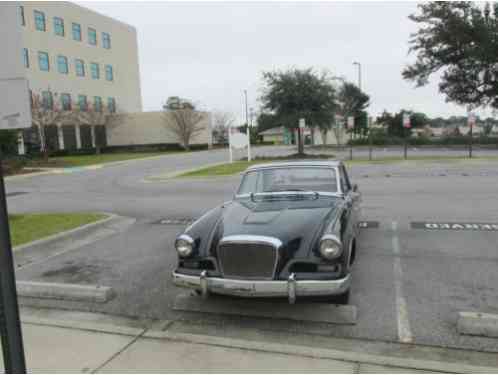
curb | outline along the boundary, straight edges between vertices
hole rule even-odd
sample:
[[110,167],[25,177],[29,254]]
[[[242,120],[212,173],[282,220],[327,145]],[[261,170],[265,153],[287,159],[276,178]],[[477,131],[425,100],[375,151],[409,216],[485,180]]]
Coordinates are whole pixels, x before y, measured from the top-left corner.
[[84,285],[60,283],[54,283],[27,281],[18,281],[16,284],[17,292],[20,297],[36,298],[77,301],[103,303],[112,298],[114,293],[112,288],[110,287],[95,285]]
[[[226,164],[228,162],[217,162],[215,163],[211,163],[198,166],[194,168],[186,169],[182,170],[159,175],[148,176],[143,179],[142,182],[147,183],[159,182],[175,178],[180,176],[186,173],[193,172],[202,169],[213,167],[220,165]],[[232,175],[221,176],[221,177],[232,176]],[[196,179],[196,176],[191,178]],[[184,177],[187,179],[188,177]]]
[[182,333],[176,333],[164,331],[146,331],[142,337],[147,338],[164,339],[174,341],[180,341],[198,344],[257,351],[301,356],[319,359],[330,359],[363,364],[371,364],[402,368],[406,368],[436,372],[465,373],[496,373],[498,368],[493,367],[469,365],[464,363],[452,363],[429,360],[424,360],[368,354],[357,352],[345,351],[330,349],[324,349],[279,343],[272,343],[219,337],[203,335]]
[[13,248],[14,259],[17,268],[70,251],[123,231],[136,222],[136,219],[103,212],[109,217],[63,232],[59,233],[22,245]]

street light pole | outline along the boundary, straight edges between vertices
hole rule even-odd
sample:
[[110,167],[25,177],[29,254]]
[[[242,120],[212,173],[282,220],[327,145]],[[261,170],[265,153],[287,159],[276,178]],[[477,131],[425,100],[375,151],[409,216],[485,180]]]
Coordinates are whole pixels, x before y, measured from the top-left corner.
[[250,129],[248,119],[248,106],[247,91],[245,88],[244,92],[245,100],[245,117],[246,129],[247,139],[248,161],[251,161],[251,157],[250,140]]
[[352,64],[358,66],[358,87],[361,91],[362,89],[362,74],[361,63],[356,61]]

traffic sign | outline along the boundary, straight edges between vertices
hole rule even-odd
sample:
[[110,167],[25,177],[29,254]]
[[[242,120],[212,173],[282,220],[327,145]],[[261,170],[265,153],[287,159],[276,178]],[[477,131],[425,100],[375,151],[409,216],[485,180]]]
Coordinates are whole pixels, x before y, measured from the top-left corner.
[[303,118],[299,119],[299,129],[301,129],[301,132],[305,127],[305,120],[306,119]]
[[468,118],[468,126],[471,127],[475,126],[476,122],[476,116],[473,112],[469,113]]
[[408,114],[403,114],[403,127],[406,128],[410,128],[411,126],[410,115]]
[[353,129],[354,127],[354,118],[353,116],[349,116],[347,119],[347,125],[348,129]]

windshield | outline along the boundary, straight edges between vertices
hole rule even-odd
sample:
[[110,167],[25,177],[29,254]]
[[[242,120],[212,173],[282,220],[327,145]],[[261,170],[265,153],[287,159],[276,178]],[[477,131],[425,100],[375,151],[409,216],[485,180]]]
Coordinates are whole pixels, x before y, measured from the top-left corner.
[[271,168],[252,171],[245,174],[243,178],[237,194],[264,193],[290,191],[315,191],[337,193],[337,177],[335,169],[331,168],[309,167],[287,167],[285,168]]

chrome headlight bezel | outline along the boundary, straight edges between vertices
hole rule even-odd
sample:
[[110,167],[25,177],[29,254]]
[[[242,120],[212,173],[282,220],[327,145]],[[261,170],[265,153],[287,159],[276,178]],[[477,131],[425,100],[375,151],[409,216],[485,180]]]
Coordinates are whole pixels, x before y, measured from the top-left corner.
[[179,257],[184,258],[188,257],[193,254],[194,246],[194,241],[190,236],[186,234],[181,234],[183,235],[178,236],[175,242],[175,248]]
[[320,256],[326,260],[331,260],[336,259],[342,255],[343,249],[343,245],[341,240],[337,236],[330,234],[328,234],[323,236],[320,240],[319,246],[319,250]]

